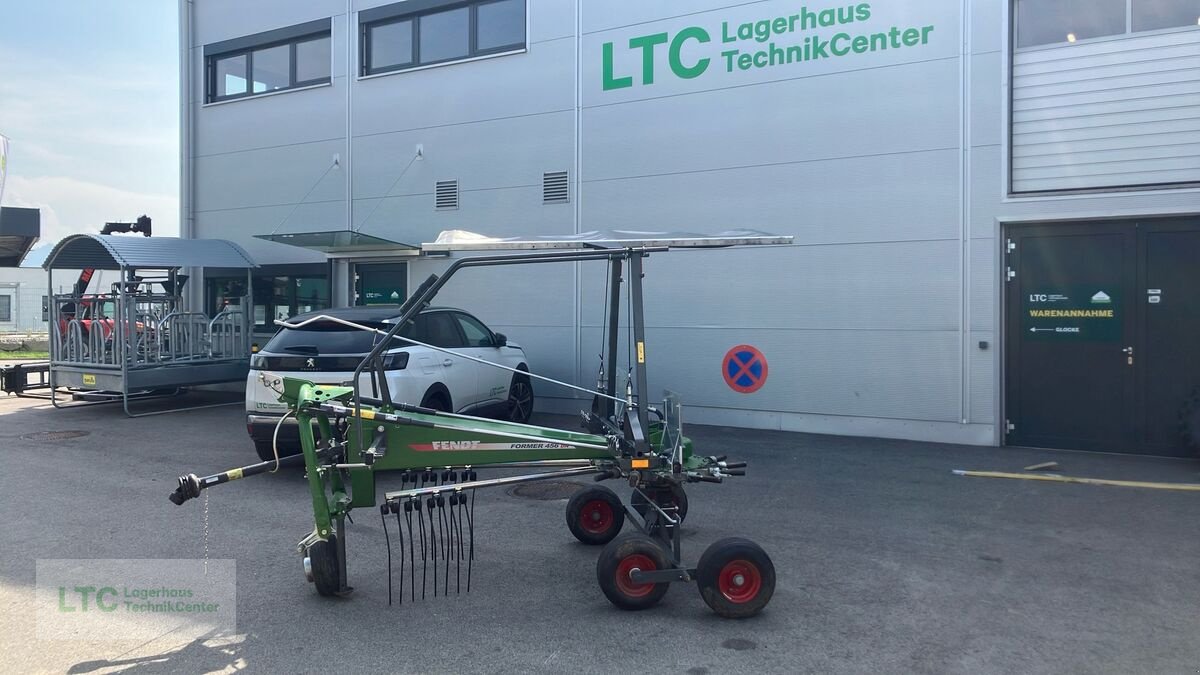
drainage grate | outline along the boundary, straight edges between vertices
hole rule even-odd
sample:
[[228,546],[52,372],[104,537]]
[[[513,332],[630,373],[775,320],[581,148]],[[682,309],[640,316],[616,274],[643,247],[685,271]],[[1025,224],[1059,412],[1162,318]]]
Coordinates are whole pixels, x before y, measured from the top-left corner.
[[559,481],[547,480],[520,484],[509,489],[508,494],[517,497],[545,501],[570,499],[577,491],[587,486],[580,483],[568,481]]
[[35,432],[21,435],[20,438],[24,440],[39,441],[60,441],[83,437],[89,435],[90,431],[78,430],[59,430],[55,431]]

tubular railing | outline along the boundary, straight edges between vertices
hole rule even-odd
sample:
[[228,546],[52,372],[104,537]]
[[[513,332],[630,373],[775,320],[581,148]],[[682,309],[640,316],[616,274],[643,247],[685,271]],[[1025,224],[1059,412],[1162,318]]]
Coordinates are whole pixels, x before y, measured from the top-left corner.
[[[68,365],[131,367],[151,366],[219,359],[241,359],[249,356],[245,313],[240,309],[226,309],[212,318],[201,312],[172,311],[172,305],[159,296],[134,298],[117,294],[117,297],[60,295],[54,297],[52,318],[50,322],[51,336],[54,346],[53,363]],[[102,306],[109,301],[113,316],[78,314]]]
[[157,325],[155,337],[159,340],[158,352],[162,355],[160,362],[167,361],[175,362],[199,360],[209,358],[210,348],[208,332],[209,320],[206,314],[195,312],[177,312],[166,315]]
[[243,314],[240,310],[224,310],[216,315],[209,323],[208,327],[210,350],[210,358],[240,358],[248,355],[245,338]]

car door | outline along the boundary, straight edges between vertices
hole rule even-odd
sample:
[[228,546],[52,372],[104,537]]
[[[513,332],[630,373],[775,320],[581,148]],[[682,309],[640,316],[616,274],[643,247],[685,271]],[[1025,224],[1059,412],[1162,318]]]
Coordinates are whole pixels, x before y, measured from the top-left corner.
[[[476,405],[480,402],[477,369],[470,360],[455,354],[444,352],[435,352],[433,357],[442,367],[442,380],[450,393],[454,409],[459,411]],[[426,320],[423,342],[457,352],[467,353],[465,340],[458,323],[450,312],[436,311],[423,315]]]
[[[498,346],[493,333],[476,318],[461,312],[455,312],[454,316],[463,334],[466,343],[465,352],[484,361],[503,364],[503,349]],[[477,372],[477,387],[481,401],[486,404],[506,400],[512,375],[509,371],[472,361],[472,366]]]

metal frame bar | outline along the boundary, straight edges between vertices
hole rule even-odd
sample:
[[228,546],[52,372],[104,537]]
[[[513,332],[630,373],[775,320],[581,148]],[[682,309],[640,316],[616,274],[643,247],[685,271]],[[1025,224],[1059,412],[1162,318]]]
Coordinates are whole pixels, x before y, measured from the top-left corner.
[[[417,294],[409,298],[402,307],[402,314],[395,324],[360,363],[352,375],[355,417],[360,416],[362,402],[360,378],[366,366],[375,363],[383,351],[407,324],[423,311],[446,283],[461,269],[477,267],[597,260],[617,260],[636,257],[640,258],[650,253],[668,251],[669,247],[640,247],[635,249],[604,249],[560,250],[547,253],[523,253],[488,256],[467,257],[456,260],[439,276],[433,275],[417,289]],[[357,431],[358,446],[362,446],[361,425]],[[609,321],[614,321],[618,314],[614,312]],[[376,373],[381,378],[383,373]],[[640,282],[637,289],[641,290]]]

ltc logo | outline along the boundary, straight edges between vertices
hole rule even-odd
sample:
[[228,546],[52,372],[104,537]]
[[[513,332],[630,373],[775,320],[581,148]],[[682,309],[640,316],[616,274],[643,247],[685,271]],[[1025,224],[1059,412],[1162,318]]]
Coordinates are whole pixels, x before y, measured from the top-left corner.
[[[94,608],[107,612],[115,611],[118,607],[118,602],[114,600],[106,602],[104,596],[118,596],[117,589],[110,587],[103,587],[98,589],[94,586],[77,586],[73,588],[74,595],[78,596],[80,607],[68,603],[68,592],[66,587],[60,586],[58,590],[59,603],[58,612],[73,612],[78,611],[87,612]],[[94,598],[95,602],[89,607],[89,598]]]
[[[641,50],[642,67],[641,78],[641,85],[649,85],[654,83],[656,53],[660,53],[657,48],[662,45],[670,44],[665,50],[672,74],[682,79],[690,79],[698,77],[704,73],[710,64],[710,58],[704,57],[689,65],[683,63],[681,52],[685,44],[691,39],[699,43],[708,43],[711,39],[707,31],[699,27],[689,27],[680,31],[672,38],[665,32],[631,38],[628,43],[630,50]],[[632,87],[634,83],[634,75],[616,77],[614,73],[614,43],[608,42],[602,45],[603,87],[604,91]]]

